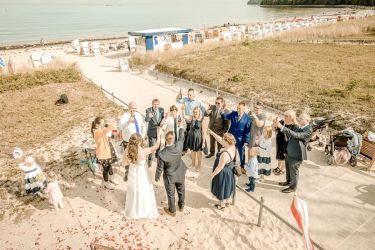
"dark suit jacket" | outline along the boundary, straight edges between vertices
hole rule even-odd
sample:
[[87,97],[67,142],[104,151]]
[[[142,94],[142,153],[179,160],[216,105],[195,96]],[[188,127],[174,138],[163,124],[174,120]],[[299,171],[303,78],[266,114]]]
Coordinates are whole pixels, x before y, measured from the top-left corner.
[[158,157],[157,167],[155,176],[155,180],[158,181],[163,172],[163,178],[168,180],[169,183],[184,183],[186,171],[187,167],[182,159],[182,155],[184,140],[184,129],[180,127],[179,132],[179,139],[174,145],[165,147],[164,149],[159,152]]
[[245,112],[239,121],[238,118],[239,116],[237,111],[233,111],[231,112],[226,114],[222,114],[222,116],[224,120],[230,120],[231,125],[230,123],[229,133],[231,133],[235,137],[237,144],[240,144],[249,143],[250,135],[251,119]]
[[228,131],[229,125],[229,120],[224,120],[221,115],[220,112],[218,116],[216,116],[217,108],[217,106],[215,105],[211,105],[208,110],[205,111],[205,116],[207,116],[210,118],[208,127],[217,134],[222,136],[224,133]]
[[146,115],[145,120],[148,124],[147,135],[149,138],[156,138],[157,136],[157,127],[161,125],[160,124],[164,117],[164,109],[159,107],[159,118],[160,119],[156,120],[155,115],[151,118],[150,119],[150,114],[154,112],[152,107],[146,109]]
[[289,140],[288,139],[287,149],[287,153],[288,157],[290,157],[294,159],[302,161],[307,159],[307,156],[306,147],[309,142],[310,138],[312,134],[312,126],[308,125],[302,129],[298,127],[296,127],[292,130],[288,128],[284,127],[281,131],[286,134]]

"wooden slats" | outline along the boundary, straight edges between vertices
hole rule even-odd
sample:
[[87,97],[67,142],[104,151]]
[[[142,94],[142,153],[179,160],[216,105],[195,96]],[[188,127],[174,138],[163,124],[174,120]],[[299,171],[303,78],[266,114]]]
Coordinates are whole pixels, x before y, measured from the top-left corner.
[[367,168],[367,170],[370,170],[375,160],[375,143],[373,143],[369,141],[364,137],[362,141],[362,146],[361,148],[360,155],[358,155],[358,160],[364,164]]

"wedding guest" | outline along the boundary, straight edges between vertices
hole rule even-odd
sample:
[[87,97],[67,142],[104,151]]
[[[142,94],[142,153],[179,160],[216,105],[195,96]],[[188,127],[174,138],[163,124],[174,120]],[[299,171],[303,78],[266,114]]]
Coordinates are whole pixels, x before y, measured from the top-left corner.
[[183,104],[185,117],[187,126],[186,125],[185,135],[185,139],[184,152],[188,151],[187,150],[187,144],[186,146],[187,141],[187,137],[190,127],[191,117],[193,113],[194,108],[198,107],[203,115],[205,111],[205,108],[203,104],[200,100],[196,99],[196,97],[194,89],[190,88],[188,91],[188,95],[187,97],[183,97],[181,91],[180,92],[177,96],[176,98],[176,102],[180,104]]
[[[118,127],[122,132],[123,141],[121,145],[123,146],[124,150],[126,149],[129,142],[130,136],[135,133],[139,134],[143,138],[145,138],[146,134],[146,126],[144,120],[142,116],[138,111],[137,113],[137,106],[135,102],[130,102],[129,104],[128,111],[123,114],[118,123]],[[124,180],[127,181],[129,169],[129,166],[125,166],[125,175]]]
[[277,117],[274,121],[274,126],[279,128],[281,132],[285,134],[289,138],[286,151],[286,157],[285,161],[286,165],[286,182],[279,183],[280,186],[289,186],[281,191],[284,193],[288,193],[296,191],[298,185],[299,173],[299,168],[303,161],[307,159],[306,147],[309,141],[312,134],[312,128],[309,123],[311,119],[309,115],[303,112],[299,117],[298,121],[299,125],[292,130],[287,128],[279,122]]
[[215,206],[220,210],[224,209],[229,204],[228,200],[232,194],[235,188],[234,166],[233,159],[236,153],[236,141],[233,135],[229,133],[224,133],[223,138],[213,132],[212,130],[209,130],[210,135],[212,135],[215,139],[218,142],[224,147],[222,151],[217,153],[211,176],[212,181],[211,186],[211,191],[214,196],[221,202]]
[[178,199],[178,203],[179,211],[183,212],[184,207],[185,203],[185,176],[187,167],[182,159],[182,155],[184,140],[184,130],[181,120],[178,124],[179,130],[178,129],[179,136],[176,142],[174,132],[168,131],[165,136],[166,147],[159,152],[158,159],[157,169],[155,175],[155,181],[158,182],[163,172],[164,185],[166,190],[168,200],[168,207],[164,207],[164,211],[168,214],[174,217],[176,215],[175,192],[177,190]]
[[109,139],[109,135],[115,127],[115,123],[113,122],[106,125],[102,117],[96,117],[94,121],[92,122],[91,131],[93,135],[96,145],[96,157],[99,164],[102,165],[103,173],[104,187],[111,190],[115,188],[112,184],[118,185],[114,178],[113,173],[112,165],[113,157],[117,154],[114,152],[114,148]]
[[175,137],[175,141],[177,141],[179,137],[178,128],[178,122],[183,122],[184,125],[185,123],[186,122],[182,121],[182,115],[178,113],[178,110],[176,106],[174,105],[172,105],[169,110],[170,111],[166,113],[165,117],[161,123],[162,128],[164,133],[165,134],[170,131],[171,131],[174,133]]
[[63,195],[59,186],[56,175],[52,171],[48,173],[48,182],[47,187],[45,191],[48,195],[49,199],[49,203],[54,206],[55,210],[58,211],[60,207],[62,210],[63,206]]
[[249,183],[246,183],[247,189],[244,190],[247,192],[254,192],[255,190],[256,183],[255,181],[259,176],[258,171],[259,173],[259,166],[258,161],[259,149],[256,147],[254,147],[249,150],[249,160],[245,167],[246,171],[246,175],[247,175],[249,179]]
[[[276,167],[273,171],[275,175],[280,175],[285,173],[285,158],[288,139],[286,135],[285,134],[281,132],[279,128],[277,128],[276,131],[276,158],[278,162],[277,169]],[[279,122],[286,127],[292,130],[294,129],[294,128],[297,124],[296,115],[294,111],[290,110],[284,113],[284,119]]]
[[[196,106],[193,110],[193,113],[191,117],[187,119],[189,121],[190,127],[187,137],[187,143],[186,141],[187,149],[191,150],[192,163],[192,167],[194,167],[195,168],[197,172],[199,172],[201,168],[202,157],[203,143],[203,138],[205,138],[206,129],[204,124],[203,123],[203,119],[200,108]],[[183,118],[184,116],[184,111],[183,113]]]
[[270,165],[271,161],[272,141],[271,142],[272,134],[272,127],[270,126],[265,126],[262,134],[259,138],[259,140],[257,144],[259,150],[259,154],[257,158],[259,165],[259,170],[260,180],[264,182],[264,175],[268,176],[271,175],[271,170]]
[[[221,97],[217,97],[216,100],[215,105],[210,105],[208,109],[206,110],[205,115],[209,117],[209,123],[208,128],[214,132],[216,134],[222,137],[228,130],[229,126],[229,120],[224,120],[221,115],[222,112],[225,112],[224,107],[224,99]],[[215,148],[217,144],[218,153],[219,152],[221,147],[221,144],[215,140],[214,136],[210,134],[210,151],[209,155],[206,156],[206,158],[210,158],[215,155]]]
[[[146,111],[146,115],[145,120],[148,124],[147,135],[148,139],[149,147],[152,147],[155,143],[157,139],[157,128],[160,127],[164,116],[164,109],[160,107],[160,102],[157,98],[152,101],[152,107],[148,108]],[[148,155],[148,166],[150,167],[152,162],[153,154]],[[157,155],[158,151],[158,149],[155,154],[155,156]]]
[[[229,132],[235,137],[236,141],[236,147],[238,151],[240,160],[240,165],[242,169],[241,171],[245,174],[247,172],[244,170],[245,162],[245,154],[244,145],[249,143],[250,135],[250,128],[252,123],[251,119],[245,112],[246,105],[244,102],[240,102],[237,106],[237,111],[233,111],[229,113],[222,113],[223,120],[230,120],[231,126],[230,124]],[[234,158],[234,162],[236,162],[236,155]]]
[[267,118],[266,114],[263,111],[263,103],[261,102],[257,102],[254,106],[254,110],[248,114],[251,118],[252,122],[250,129],[250,138],[248,146],[249,149],[255,145],[256,139],[262,135],[263,129],[264,126]]
[[32,157],[29,156],[25,158],[24,162],[19,165],[19,168],[25,173],[24,180],[25,186],[25,190],[26,194],[30,194],[37,195],[41,197],[43,197],[43,196],[41,192],[45,189],[47,184],[46,179],[40,167],[34,160]]

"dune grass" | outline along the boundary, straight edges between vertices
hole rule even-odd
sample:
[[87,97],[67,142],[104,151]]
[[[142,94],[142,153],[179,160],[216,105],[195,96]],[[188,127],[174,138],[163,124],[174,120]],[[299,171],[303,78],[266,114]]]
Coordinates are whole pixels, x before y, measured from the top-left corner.
[[281,110],[286,110],[290,108],[301,110],[306,109],[310,110],[312,116],[328,116],[337,119],[334,125],[337,129],[352,126],[359,131],[370,129],[375,130],[375,56],[375,46],[363,46],[324,44],[296,43],[289,43],[274,41],[247,41],[240,43],[215,46],[210,49],[198,50],[192,53],[179,52],[173,58],[168,55],[159,57],[155,68],[160,71],[172,74],[178,77],[189,79],[236,94],[257,100],[261,100],[268,105]]
[[275,36],[279,40],[288,42],[291,41],[324,41],[326,42],[334,39],[343,38],[360,38],[371,37],[375,38],[375,16],[362,19],[352,20],[341,22],[334,24],[328,24],[315,27],[311,27],[302,29],[293,30],[286,32],[281,33]]
[[0,93],[11,90],[19,90],[47,84],[52,83],[69,83],[76,82],[81,80],[81,75],[79,71],[75,65],[59,66],[54,65],[46,69],[39,70],[13,74],[4,75],[0,75]]

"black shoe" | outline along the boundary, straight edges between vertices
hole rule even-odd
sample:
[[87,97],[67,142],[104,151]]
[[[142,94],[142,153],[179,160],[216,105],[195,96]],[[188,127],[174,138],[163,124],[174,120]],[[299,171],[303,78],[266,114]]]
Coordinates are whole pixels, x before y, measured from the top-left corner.
[[281,190],[281,192],[286,193],[296,192],[295,191],[295,189],[288,187],[288,188]]
[[279,182],[278,184],[281,186],[287,186],[291,183],[285,182]]
[[184,211],[184,207],[179,207],[179,212],[183,212]]
[[214,154],[210,154],[206,156],[204,157],[206,158],[210,158],[214,156]]

